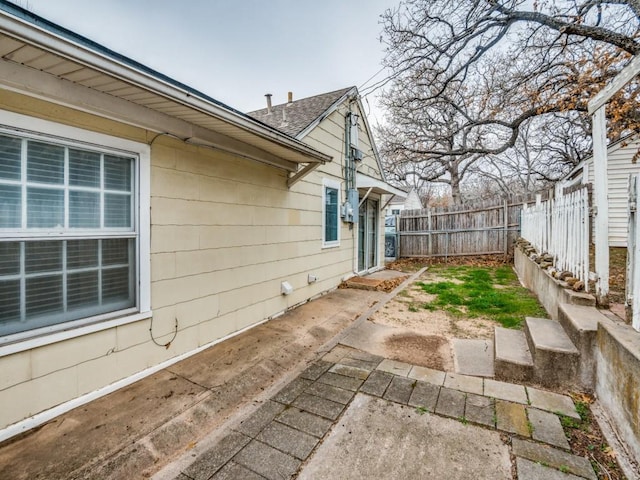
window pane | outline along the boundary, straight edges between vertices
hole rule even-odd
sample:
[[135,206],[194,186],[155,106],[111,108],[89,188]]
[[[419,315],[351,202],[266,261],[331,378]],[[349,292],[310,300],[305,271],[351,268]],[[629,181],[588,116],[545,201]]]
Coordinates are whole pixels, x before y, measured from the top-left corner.
[[105,227],[131,227],[131,204],[129,195],[105,194],[105,204],[104,221]]
[[0,228],[21,228],[21,209],[22,205],[21,198],[21,187],[17,186],[0,185]]
[[67,269],[98,267],[98,240],[75,240],[71,241],[67,241]]
[[110,239],[102,241],[102,265],[125,265],[129,263],[129,257],[130,249],[133,244],[133,239]]
[[132,296],[130,294],[129,267],[127,267],[108,269],[102,271],[102,281],[103,303],[108,303],[112,302],[129,300]]
[[338,237],[338,190],[336,189],[327,187],[325,193],[325,242],[337,241]]
[[40,182],[51,184],[62,184],[64,181],[64,147],[37,142],[29,141],[27,151],[27,181]]
[[20,242],[0,242],[0,275],[16,275],[20,273]]
[[0,136],[0,178],[12,180],[20,180],[21,176],[21,148],[22,140],[17,138],[8,137],[4,136]]
[[27,317],[31,317],[40,314],[57,312],[61,312],[63,308],[62,295],[62,275],[47,276],[31,278],[26,278],[26,309]]
[[7,323],[13,320],[18,320],[20,317],[20,280],[0,280],[0,325]]
[[104,158],[104,162],[105,188],[109,190],[117,190],[131,192],[132,188],[131,182],[132,176],[132,159],[105,155]]
[[60,271],[62,268],[62,241],[40,241],[38,242],[25,242],[25,269],[26,273],[30,273],[54,271]]
[[63,226],[64,220],[64,190],[36,188],[29,187],[27,190],[27,226],[30,228],[42,228]]
[[69,184],[73,186],[100,187],[100,154],[93,152],[69,149]]
[[80,191],[69,191],[69,228],[100,228],[100,197],[99,193]]
[[88,272],[83,272],[68,274],[67,279],[67,303],[68,309],[77,308],[83,306],[98,305],[98,271],[90,271]]

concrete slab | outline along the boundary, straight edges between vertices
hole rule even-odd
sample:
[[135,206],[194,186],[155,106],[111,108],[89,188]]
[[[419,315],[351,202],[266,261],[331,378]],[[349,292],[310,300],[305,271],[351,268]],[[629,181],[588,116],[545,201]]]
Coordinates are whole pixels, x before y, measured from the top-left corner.
[[531,461],[523,458],[517,457],[516,460],[516,466],[518,475],[517,480],[539,480],[543,479],[548,480],[582,480],[581,478],[568,473],[564,473],[559,470],[537,463]]
[[532,437],[536,440],[568,450],[570,450],[569,444],[558,416],[554,414],[533,408],[528,408],[527,413],[532,429]]
[[473,394],[467,394],[465,410],[464,416],[466,420],[493,428],[495,428],[496,419],[495,406],[495,400],[487,397]]
[[514,438],[512,441],[512,450],[514,455],[558,469],[562,468],[568,472],[590,480],[596,480],[596,476],[590,463],[586,458],[577,456],[561,450],[551,447],[525,440]]
[[490,379],[484,379],[484,395],[498,399],[505,400],[517,403],[528,404],[527,394],[524,386],[515,384],[498,381]]
[[324,417],[331,420],[336,420],[344,408],[344,405],[336,402],[304,393],[299,396],[293,404],[295,406],[302,410]]
[[[264,477],[261,476],[234,462],[230,462],[213,476],[212,476],[210,480],[235,480],[239,479],[246,480],[264,480]],[[185,474],[183,477],[179,476],[175,480],[193,480]]]
[[553,413],[559,413],[573,418],[580,419],[580,417],[575,408],[573,400],[568,396],[555,393],[530,387],[526,387],[530,405],[533,407]]
[[242,450],[233,458],[235,462],[257,473],[270,480],[281,480],[290,478],[298,469],[301,462],[295,458],[254,439]]
[[530,349],[534,358],[534,377],[537,382],[547,386],[570,385],[579,384],[579,352],[559,322],[554,320],[540,318],[526,317],[524,327]]
[[296,458],[303,461],[311,452],[318,442],[318,439],[310,435],[290,427],[278,422],[272,422],[260,433],[256,439]]
[[378,365],[377,370],[379,370],[394,374],[400,376],[408,376],[408,375],[412,368],[412,365],[406,363],[393,360],[385,359]]
[[408,377],[416,380],[431,383],[435,385],[442,386],[444,382],[446,376],[445,372],[424,367],[417,366],[413,366],[409,372]]
[[459,480],[490,480],[512,479],[508,447],[502,443],[497,432],[428,414],[418,415],[411,409],[368,396],[358,394],[340,421],[303,467],[297,479],[304,480],[321,480],[374,478],[379,479],[455,478]]
[[417,381],[414,388],[408,403],[411,406],[418,407],[429,412],[435,412],[440,390],[440,386],[425,382]]
[[327,372],[318,378],[317,382],[324,383],[340,388],[353,391],[355,392],[362,384],[364,380],[356,378],[349,377],[337,374],[331,372]]
[[448,388],[476,394],[482,395],[483,391],[483,379],[478,377],[469,376],[447,372],[445,379],[444,386]]
[[436,407],[436,413],[461,420],[464,416],[464,413],[466,394],[460,391],[441,387]]
[[483,377],[494,377],[494,349],[492,340],[480,339],[463,339],[453,338],[452,343],[455,373]]
[[366,380],[370,372],[370,370],[352,366],[345,365],[340,362],[329,369],[329,372],[339,374],[345,376],[356,378],[362,380]]
[[284,410],[276,419],[277,421],[289,426],[293,427],[301,431],[309,434],[318,438],[322,438],[331,427],[332,423],[330,420],[320,417],[294,407]]
[[212,474],[220,469],[237,453],[246,445],[251,441],[251,438],[236,432],[232,432],[218,442],[214,447],[202,453],[190,467],[183,472],[190,478],[194,480],[206,480],[210,478]]
[[343,389],[319,382],[315,382],[306,389],[305,392],[323,398],[346,405],[352,398],[355,392]]
[[238,424],[234,429],[239,432],[244,434],[250,437],[254,437],[268,424],[285,409],[285,406],[279,403],[272,401],[268,401],[260,407],[260,408],[247,418]]
[[408,403],[412,393],[415,381],[404,377],[394,376],[383,397],[388,400],[398,403],[404,404]]
[[314,381],[316,380],[330,368],[334,365],[333,363],[324,361],[321,360],[313,363],[299,376],[303,378]]

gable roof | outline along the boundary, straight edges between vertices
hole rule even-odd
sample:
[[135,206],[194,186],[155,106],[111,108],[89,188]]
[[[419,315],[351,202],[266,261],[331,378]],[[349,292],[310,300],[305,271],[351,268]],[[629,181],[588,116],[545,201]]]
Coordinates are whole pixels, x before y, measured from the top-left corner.
[[263,123],[279,130],[293,137],[297,137],[310,125],[344,97],[347,93],[356,87],[347,87],[339,90],[297,100],[289,103],[285,103],[273,106],[270,114],[266,108],[246,113],[251,117]]

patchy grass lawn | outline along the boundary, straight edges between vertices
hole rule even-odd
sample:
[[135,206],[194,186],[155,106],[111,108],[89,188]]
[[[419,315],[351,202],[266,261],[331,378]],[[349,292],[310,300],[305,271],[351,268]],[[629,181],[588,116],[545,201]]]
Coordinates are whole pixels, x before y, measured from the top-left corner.
[[434,265],[428,271],[443,280],[429,283],[419,282],[420,288],[427,293],[435,295],[435,299],[430,302],[424,303],[421,307],[427,310],[443,310],[455,316],[465,316],[469,318],[485,317],[495,321],[508,328],[520,328],[526,316],[541,317],[547,317],[546,312],[532,293],[520,286],[517,278],[511,267],[506,265],[494,268],[459,266]]

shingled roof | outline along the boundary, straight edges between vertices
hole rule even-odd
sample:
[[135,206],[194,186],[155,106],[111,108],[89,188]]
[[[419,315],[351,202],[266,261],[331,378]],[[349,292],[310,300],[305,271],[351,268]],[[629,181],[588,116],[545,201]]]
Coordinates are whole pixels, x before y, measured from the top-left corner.
[[[251,117],[261,122],[279,130],[293,137],[297,137],[304,130],[349,91],[355,87],[347,87],[339,90],[297,100],[290,103],[286,103],[273,106],[269,114],[266,108],[246,113]],[[283,111],[287,112],[283,115]]]

